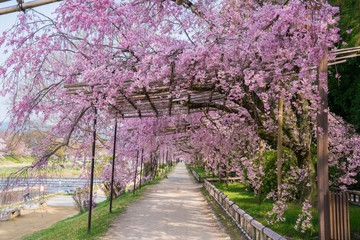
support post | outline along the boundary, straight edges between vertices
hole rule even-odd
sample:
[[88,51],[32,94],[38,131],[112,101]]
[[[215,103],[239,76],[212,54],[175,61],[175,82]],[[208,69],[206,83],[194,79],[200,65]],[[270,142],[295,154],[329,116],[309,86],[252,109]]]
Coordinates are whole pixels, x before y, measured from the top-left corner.
[[144,149],[142,148],[141,158],[141,162],[140,177],[139,187],[141,190],[141,185],[142,181],[141,180],[143,172],[143,161]]
[[282,198],[281,197],[281,193],[282,175],[282,147],[283,127],[283,100],[281,96],[279,99],[278,105],[279,103],[278,109],[279,113],[278,114],[278,127],[277,146],[277,179],[278,195],[278,199]]
[[327,114],[328,106],[328,100],[327,93],[324,88],[324,86],[327,86],[327,76],[328,66],[327,53],[325,53],[321,60],[321,62],[318,71],[318,87],[321,100],[320,107],[320,112],[317,117],[317,160],[318,198],[318,210],[319,232],[319,240],[326,240],[330,239],[330,217],[329,194],[328,171],[328,112]]
[[[259,168],[262,168],[263,162],[263,139],[260,139],[259,150]],[[260,185],[258,191],[258,204],[259,206],[262,202],[262,185],[263,177],[260,173]]]
[[90,234],[91,230],[91,224],[92,210],[93,192],[94,173],[95,156],[96,138],[96,133],[97,115],[97,110],[98,109],[94,108],[94,115],[95,115],[93,123],[93,137],[92,150],[91,169],[90,188],[90,196],[89,205],[88,224],[88,234]]
[[110,188],[110,200],[109,213],[112,213],[112,203],[114,191],[114,186],[113,188],[114,180],[115,168],[116,150],[117,131],[117,117],[116,115],[115,122],[114,136],[113,147],[112,165],[111,179]]
[[137,155],[135,167],[135,172],[134,181],[133,194],[135,194],[136,185],[137,171],[138,162],[139,156],[139,150],[137,150]]
[[168,148],[166,148],[166,159],[167,173],[169,172],[170,164],[169,165],[168,152]]

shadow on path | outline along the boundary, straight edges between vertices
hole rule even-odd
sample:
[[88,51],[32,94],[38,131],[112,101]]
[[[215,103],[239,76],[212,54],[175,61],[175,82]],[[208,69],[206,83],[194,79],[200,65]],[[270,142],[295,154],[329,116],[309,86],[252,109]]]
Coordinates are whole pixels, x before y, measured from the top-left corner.
[[169,176],[169,178],[161,181],[159,184],[155,185],[145,193],[144,197],[128,207],[127,211],[118,217],[113,223],[107,234],[101,239],[146,239],[187,240],[194,239],[218,240],[226,238],[226,234],[221,230],[200,193],[200,185],[196,184],[191,180],[185,167],[184,163],[180,163]]

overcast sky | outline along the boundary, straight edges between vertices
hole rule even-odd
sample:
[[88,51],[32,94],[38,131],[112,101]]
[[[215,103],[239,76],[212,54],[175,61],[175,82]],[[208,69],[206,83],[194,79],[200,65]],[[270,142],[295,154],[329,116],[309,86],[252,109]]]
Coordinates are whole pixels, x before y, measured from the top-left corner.
[[[22,13],[18,12],[4,15],[0,15],[0,33],[10,28],[15,24],[17,17],[17,16]],[[8,101],[9,103],[8,97],[1,97],[0,95],[0,122],[4,121],[9,121],[9,120],[6,116],[8,105]],[[36,10],[40,12],[49,16],[51,15],[51,14],[56,8],[61,3],[52,3],[54,4],[50,4],[36,8]],[[10,2],[2,3],[0,3],[0,8],[17,4],[17,0],[11,0]],[[4,49],[0,47],[0,65],[2,65],[6,59],[6,55],[3,54]],[[30,0],[25,0],[26,3]]]

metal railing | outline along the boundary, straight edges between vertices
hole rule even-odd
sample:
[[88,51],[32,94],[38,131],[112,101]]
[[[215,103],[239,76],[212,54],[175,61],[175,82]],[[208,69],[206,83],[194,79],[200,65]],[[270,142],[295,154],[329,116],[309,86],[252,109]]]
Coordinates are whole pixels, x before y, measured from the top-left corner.
[[204,182],[204,187],[215,200],[233,220],[239,228],[245,235],[248,239],[263,240],[271,240],[269,239],[278,240],[282,239],[285,240],[286,238],[282,236],[270,229],[263,225],[252,217],[239,207],[233,202],[225,195],[213,185],[205,179]]

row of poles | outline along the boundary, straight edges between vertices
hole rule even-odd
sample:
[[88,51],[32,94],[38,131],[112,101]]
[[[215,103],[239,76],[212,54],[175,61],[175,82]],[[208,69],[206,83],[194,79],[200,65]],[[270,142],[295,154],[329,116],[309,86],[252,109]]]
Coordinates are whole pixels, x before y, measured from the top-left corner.
[[[90,189],[89,209],[88,220],[88,227],[87,231],[89,235],[91,232],[91,224],[92,212],[93,192],[94,176],[96,145],[96,134],[97,114],[97,110],[98,109],[94,108],[94,112],[95,116],[93,122],[93,135],[91,163]],[[114,183],[115,167],[116,151],[117,129],[118,128],[117,117],[115,118],[114,135],[113,145],[112,168],[111,173],[110,190],[110,194],[109,213],[112,213],[112,205],[114,193]],[[133,193],[135,193],[137,173],[137,169],[139,157],[139,150],[137,150],[136,157],[136,161],[134,181]],[[141,149],[141,158],[140,167],[141,165],[140,173],[140,177],[139,188],[141,188],[141,175],[143,171],[144,149]],[[166,162],[168,159],[168,150],[166,153]]]

